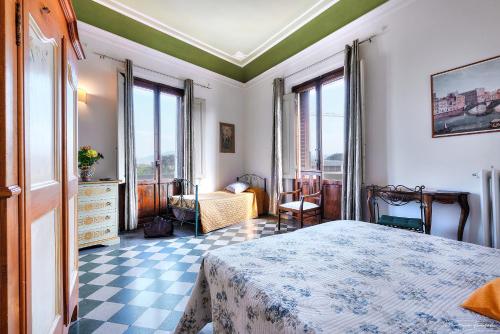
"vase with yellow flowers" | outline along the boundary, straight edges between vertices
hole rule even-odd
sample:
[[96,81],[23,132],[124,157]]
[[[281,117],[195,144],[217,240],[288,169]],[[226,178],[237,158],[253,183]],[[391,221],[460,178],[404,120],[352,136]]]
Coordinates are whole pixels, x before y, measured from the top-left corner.
[[95,150],[90,146],[83,146],[79,148],[78,157],[78,167],[80,170],[80,176],[82,181],[85,182],[91,181],[91,179],[94,174],[94,164],[98,162],[99,160],[104,158],[103,155]]

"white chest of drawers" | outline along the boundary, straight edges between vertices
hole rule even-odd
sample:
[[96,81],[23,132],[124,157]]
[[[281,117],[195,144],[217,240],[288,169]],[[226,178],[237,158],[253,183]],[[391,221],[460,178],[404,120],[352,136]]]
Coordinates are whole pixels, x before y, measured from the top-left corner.
[[108,245],[119,243],[118,230],[118,181],[97,181],[95,182],[82,182],[79,184],[78,197],[78,244],[80,248],[101,244]]

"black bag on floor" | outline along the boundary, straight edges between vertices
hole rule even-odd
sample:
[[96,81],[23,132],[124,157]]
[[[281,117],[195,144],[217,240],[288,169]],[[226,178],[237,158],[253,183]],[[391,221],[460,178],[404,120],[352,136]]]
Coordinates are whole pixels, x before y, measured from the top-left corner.
[[152,222],[144,224],[144,238],[165,237],[172,236],[173,232],[173,223],[172,221],[159,216],[156,216]]

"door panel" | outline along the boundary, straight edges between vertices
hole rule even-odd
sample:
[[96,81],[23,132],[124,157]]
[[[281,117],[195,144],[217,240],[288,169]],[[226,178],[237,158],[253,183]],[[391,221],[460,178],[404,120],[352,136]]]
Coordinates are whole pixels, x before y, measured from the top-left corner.
[[157,201],[156,194],[156,190],[158,185],[155,182],[150,184],[138,184],[137,190],[138,200],[138,207],[139,219],[147,218],[156,215],[157,206],[156,201]]
[[57,326],[61,316],[60,303],[59,305],[60,296],[58,287],[61,286],[60,277],[60,260],[58,255],[60,247],[59,227],[59,213],[55,210],[51,210],[40,218],[34,221],[31,225],[31,269],[32,293],[31,297],[32,301],[32,334],[41,334],[52,333]]
[[22,127],[22,123],[19,119],[18,107],[22,104],[18,98],[21,94],[17,83],[22,83],[22,79],[17,76],[22,60],[17,59],[19,49],[16,44],[16,19],[15,14],[18,1],[12,0],[1,0],[0,5],[0,61],[2,65],[0,91],[0,131],[1,135],[0,146],[0,211],[0,278],[0,333],[17,333],[21,331],[20,315],[19,311],[21,282],[20,278],[19,257],[20,247],[19,242],[20,224],[22,220],[19,209],[22,205],[22,178],[20,177],[19,158],[18,152],[21,148],[19,144],[18,132]]
[[69,273],[68,280],[70,287],[75,287],[77,279],[78,273],[78,260],[77,243],[78,241],[76,237],[77,233],[77,213],[76,209],[77,205],[76,203],[77,199],[75,195],[69,199],[68,204],[68,264],[67,262]]
[[322,137],[322,142],[321,146],[322,150],[322,163],[323,179],[328,180],[334,180],[341,181],[343,172],[342,169],[344,148],[344,80],[337,80],[322,85],[321,103],[322,107]]
[[134,130],[135,138],[135,149],[137,172],[137,182],[156,180],[156,176],[155,163],[156,159],[155,144],[155,103],[154,90],[143,87],[134,87],[134,122],[135,126]]
[[73,313],[77,306],[78,300],[78,250],[77,227],[78,223],[77,204],[78,183],[77,164],[78,137],[77,136],[77,75],[72,64],[76,64],[76,60],[71,51],[71,47],[66,43],[64,43],[65,49],[63,60],[64,79],[64,103],[65,107],[63,113],[63,164],[66,168],[63,169],[63,178],[65,181],[63,185],[63,196],[66,200],[63,202],[64,218],[65,216],[63,227],[65,238],[65,242],[63,254],[63,263],[64,271],[63,275],[64,283],[64,301],[65,306],[64,313],[64,324],[69,325],[72,317],[75,318],[76,314]]
[[33,19],[30,20],[29,41],[29,51],[28,106],[31,110],[28,121],[30,126],[29,128],[30,138],[29,144],[30,148],[30,170],[31,176],[30,180],[31,190],[49,183],[55,181],[57,172],[55,159],[57,150],[56,133],[58,117],[56,110],[56,100],[57,95],[56,86],[56,62],[58,49],[55,40],[44,37],[41,31]]
[[157,215],[157,202],[156,198],[158,179],[156,163],[157,160],[156,121],[157,123],[155,93],[154,87],[147,85],[134,87],[134,124],[136,168],[137,174],[138,216],[141,220]]
[[166,210],[166,183],[179,176],[178,138],[182,138],[178,131],[179,117],[181,101],[179,92],[174,89],[165,86],[140,79],[136,79],[134,89],[135,154],[136,158],[138,206],[138,215],[141,223],[167,211]]
[[177,131],[179,120],[180,97],[160,91],[159,106],[159,143],[158,141],[160,156],[159,172],[160,176],[159,183],[156,189],[159,189],[157,202],[158,208],[158,213],[163,214],[167,214],[167,183],[180,175],[179,170],[180,165],[178,159],[179,159],[177,138],[181,138],[182,135]]
[[[66,99],[66,67],[68,55],[76,68],[76,58],[83,58],[83,52],[78,39],[75,14],[70,0],[8,0],[0,8],[2,18],[13,18],[1,30],[8,44],[9,55],[16,54],[16,62],[4,63],[6,81],[15,82],[15,87],[0,87],[1,95],[8,89],[12,106],[5,108],[9,126],[0,150],[7,153],[4,159],[12,166],[7,174],[1,165],[9,186],[15,182],[19,185],[12,188],[17,196],[16,213],[0,211],[0,221],[6,216],[9,222],[2,231],[4,238],[16,240],[6,243],[9,247],[8,258],[0,256],[9,280],[1,279],[0,294],[3,298],[0,307],[0,328],[2,333],[65,333],[69,329],[63,325],[68,302],[65,293],[71,284],[77,288],[78,282],[77,252],[74,240],[76,225],[67,224],[76,214],[75,197],[77,185],[75,158],[76,139],[69,143],[71,152],[66,158],[66,130],[70,130],[67,136],[76,138],[76,107],[71,108],[73,113],[65,120],[66,104],[76,106],[76,100],[72,94]],[[10,308],[8,313],[4,311],[4,304]],[[15,275],[17,283],[9,282]],[[71,281],[65,276],[71,271]],[[76,81],[73,87],[76,93]]]
[[175,124],[178,124],[178,116],[179,112],[178,108],[179,104],[179,97],[174,95],[168,94],[161,92],[160,95],[160,109],[159,144],[161,153],[160,158],[161,163],[160,166],[160,179],[173,179],[178,175],[177,168],[177,156],[178,158],[177,149],[177,141],[178,135]]
[[338,220],[341,218],[341,206],[342,186],[342,182],[333,180],[327,180],[323,179],[323,219]]
[[168,213],[167,206],[167,184],[165,183],[161,183],[159,186],[159,206],[160,214],[164,214]]
[[68,176],[69,180],[78,178],[77,171],[77,145],[78,147],[77,138],[77,92],[76,73],[73,72],[73,68],[69,62],[66,65],[66,96],[65,94],[66,102],[66,151],[67,162],[66,160]]
[[57,29],[52,23],[51,10],[41,11],[37,3],[29,3],[26,16],[28,21],[27,34],[25,42],[24,83],[25,98],[24,105],[24,166],[26,190],[25,195],[25,225],[23,229],[24,246],[26,250],[26,256],[23,268],[26,281],[25,318],[27,332],[38,333],[61,332],[63,323],[62,276],[63,271],[62,256],[63,245],[62,240],[62,172],[61,149],[61,76],[61,35],[56,33]]
[[[323,197],[323,218],[330,219],[339,219],[341,208],[341,189],[343,152],[344,148],[343,140],[344,130],[344,92],[343,69],[339,69],[292,88],[299,97],[299,148],[300,154],[297,158],[297,162],[300,167],[298,175],[299,179],[307,175],[317,175],[318,181],[313,183],[313,192],[319,190],[321,185]],[[309,181],[303,187],[304,192],[311,192]]]
[[318,128],[318,120],[317,89],[310,89],[299,94],[300,112],[300,134],[301,156],[301,168],[304,170],[319,170],[319,146],[318,139],[319,135]]

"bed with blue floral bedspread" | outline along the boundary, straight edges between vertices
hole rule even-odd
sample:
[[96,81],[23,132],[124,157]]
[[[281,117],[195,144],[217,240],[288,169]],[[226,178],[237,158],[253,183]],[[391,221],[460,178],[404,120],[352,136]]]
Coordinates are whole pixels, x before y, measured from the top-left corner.
[[214,333],[388,333],[491,333],[500,331],[500,323],[464,309],[459,306],[473,290],[500,275],[500,251],[462,242],[356,221],[336,221],[282,235],[273,236],[225,247],[209,252],[203,260],[196,284],[175,333],[197,333],[207,322],[213,322]]

